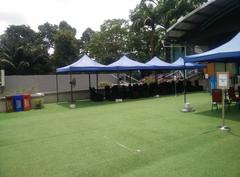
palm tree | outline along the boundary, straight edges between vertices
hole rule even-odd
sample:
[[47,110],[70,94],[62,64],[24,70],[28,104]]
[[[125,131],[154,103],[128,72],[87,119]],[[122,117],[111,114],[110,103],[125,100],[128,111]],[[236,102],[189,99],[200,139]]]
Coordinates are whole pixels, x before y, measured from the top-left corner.
[[[131,12],[131,16],[130,16],[132,23],[133,21],[132,28],[135,30],[139,32],[145,32],[149,37],[149,42],[148,40],[149,46],[149,54],[151,58],[157,54],[157,49],[159,34],[159,29],[161,30],[163,29],[161,25],[159,25],[160,21],[159,13],[156,12],[157,9],[156,8],[159,1],[155,0],[155,1],[146,0],[142,0],[138,6]],[[151,3],[146,3],[148,2],[153,2]]]
[[5,69],[5,67],[9,67],[9,66],[13,68],[15,68],[15,66],[13,62],[12,63],[12,58],[5,52],[4,51],[0,51],[0,69]]

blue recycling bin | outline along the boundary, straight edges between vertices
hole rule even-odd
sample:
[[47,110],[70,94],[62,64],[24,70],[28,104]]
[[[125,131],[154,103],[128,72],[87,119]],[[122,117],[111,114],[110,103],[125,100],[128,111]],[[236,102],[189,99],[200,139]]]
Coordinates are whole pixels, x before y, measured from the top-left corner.
[[17,112],[23,111],[23,96],[21,95],[14,95],[13,98],[14,111]]

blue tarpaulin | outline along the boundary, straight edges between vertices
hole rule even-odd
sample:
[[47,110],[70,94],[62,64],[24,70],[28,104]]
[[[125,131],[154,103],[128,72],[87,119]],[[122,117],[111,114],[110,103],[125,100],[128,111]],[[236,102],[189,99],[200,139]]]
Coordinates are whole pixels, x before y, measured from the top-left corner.
[[240,62],[240,33],[238,33],[235,37],[228,42],[216,48],[200,54],[197,54],[184,57],[185,61],[188,62],[226,62],[224,63],[231,62]]
[[180,69],[180,66],[173,64],[168,63],[164,61],[163,61],[157,57],[154,57],[149,61],[145,63],[148,65],[154,66],[152,68],[156,70],[175,70]]
[[198,69],[206,67],[207,66],[203,64],[193,63],[185,63],[185,66],[184,63],[184,59],[181,57],[179,58],[175,62],[171,63],[180,67],[179,68],[183,70],[184,69]]

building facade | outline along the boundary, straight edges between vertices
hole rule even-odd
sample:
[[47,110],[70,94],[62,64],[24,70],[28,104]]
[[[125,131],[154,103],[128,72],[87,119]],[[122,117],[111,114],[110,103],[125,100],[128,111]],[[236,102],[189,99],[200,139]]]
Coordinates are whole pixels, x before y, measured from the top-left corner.
[[[185,46],[185,51],[174,47],[172,48],[171,55],[175,58],[186,55],[201,53],[217,47],[225,43],[235,36],[240,30],[240,0],[211,0],[209,1],[185,16],[180,18],[177,22],[167,30],[167,43],[169,43],[173,46]],[[216,63],[212,64],[208,64],[208,66],[204,72],[210,77],[216,75],[216,72],[225,71],[225,66],[223,63]],[[237,83],[240,69],[239,64],[233,63],[227,63],[226,70],[229,71],[233,82]]]

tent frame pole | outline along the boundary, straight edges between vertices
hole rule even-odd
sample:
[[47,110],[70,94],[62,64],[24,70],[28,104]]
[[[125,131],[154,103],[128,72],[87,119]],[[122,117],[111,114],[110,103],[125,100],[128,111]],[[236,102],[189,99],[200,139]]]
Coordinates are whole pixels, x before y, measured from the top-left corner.
[[[187,101],[186,96],[186,64],[185,59],[183,59],[184,63],[184,103],[185,105]],[[184,46],[184,56],[186,56],[187,55],[186,46]]]
[[185,60],[184,62],[184,103],[185,105],[187,101],[186,98],[186,73],[185,64]]
[[73,103],[73,91],[72,78],[72,73],[70,71],[70,89],[71,99],[71,103]]
[[59,101],[59,96],[58,83],[58,73],[56,71],[56,92],[57,104]]
[[176,78],[176,74],[173,72],[174,83],[174,87],[175,97],[177,96],[177,88],[176,84],[177,80]]
[[154,72],[155,74],[155,83],[158,84],[157,73],[156,69]]
[[96,89],[98,93],[98,71],[96,74]]
[[187,104],[186,93],[187,95],[186,88],[186,64],[184,59],[184,108],[180,111],[185,112],[190,112],[194,111],[193,106],[192,108],[188,102]]
[[119,76],[119,71],[117,71],[117,85],[119,86],[120,85]]
[[[226,101],[227,99],[227,90],[225,88],[224,93],[224,97]],[[227,71],[227,65],[225,61],[224,63],[224,69],[226,73]]]
[[130,70],[130,85],[132,85],[132,72]]
[[91,87],[91,74],[89,72],[88,76],[89,82],[89,90]]

